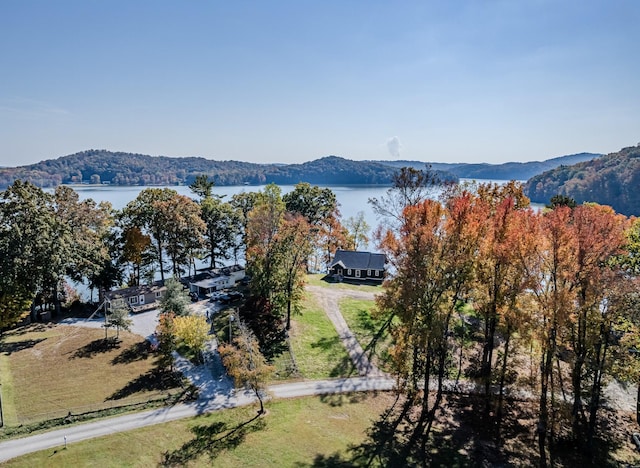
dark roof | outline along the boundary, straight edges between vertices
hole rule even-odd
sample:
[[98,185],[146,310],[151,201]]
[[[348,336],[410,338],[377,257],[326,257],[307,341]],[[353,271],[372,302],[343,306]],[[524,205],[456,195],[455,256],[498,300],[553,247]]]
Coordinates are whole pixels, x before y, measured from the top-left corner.
[[332,268],[340,262],[344,268],[359,269],[384,270],[386,261],[386,256],[383,254],[359,251],[355,251],[337,250],[329,268]]
[[111,291],[106,292],[105,296],[108,300],[112,300],[120,298],[125,298],[141,294],[146,294],[150,292],[160,291],[164,289],[164,287],[160,281],[156,281],[150,285],[135,286],[127,288]]

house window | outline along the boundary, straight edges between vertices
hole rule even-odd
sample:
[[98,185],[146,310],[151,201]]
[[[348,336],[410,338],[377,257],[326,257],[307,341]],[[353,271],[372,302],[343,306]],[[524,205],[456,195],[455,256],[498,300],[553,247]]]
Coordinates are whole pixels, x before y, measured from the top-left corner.
[[347,271],[347,275],[350,275],[348,276],[352,275],[352,269],[348,269]]
[[361,274],[361,270],[357,269],[356,272],[356,277],[359,278],[360,278]]
[[132,297],[129,298],[129,303],[132,304],[137,304],[138,302],[138,297],[136,296]]
[[162,296],[162,292],[158,291],[155,292],[155,297],[157,298],[161,298]]
[[371,277],[372,276],[371,274],[371,270],[367,270],[367,277]]
[[379,277],[379,272],[377,269],[375,272],[375,276],[378,277]]

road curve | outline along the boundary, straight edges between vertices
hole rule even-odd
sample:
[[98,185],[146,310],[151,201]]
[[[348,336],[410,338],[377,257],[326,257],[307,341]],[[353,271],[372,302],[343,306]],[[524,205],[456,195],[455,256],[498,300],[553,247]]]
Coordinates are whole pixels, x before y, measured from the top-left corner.
[[[68,444],[121,432],[199,415],[223,409],[249,405],[256,400],[254,396],[247,392],[230,391],[222,392],[210,399],[132,414],[75,425],[31,436],[0,442],[0,462],[36,451],[65,447],[65,437]],[[273,398],[287,398],[316,395],[373,391],[385,391],[393,389],[394,383],[392,379],[380,377],[359,377],[333,380],[305,381],[275,385],[268,387],[268,394]]]

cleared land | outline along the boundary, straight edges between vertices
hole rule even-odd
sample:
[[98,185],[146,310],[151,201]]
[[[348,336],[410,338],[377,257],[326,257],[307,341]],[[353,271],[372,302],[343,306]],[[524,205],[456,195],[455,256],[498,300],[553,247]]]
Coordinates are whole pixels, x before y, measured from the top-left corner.
[[343,377],[349,374],[351,362],[347,353],[335,329],[323,310],[314,299],[312,295],[307,294],[304,301],[302,314],[294,316],[290,333],[291,346],[301,377],[311,379],[318,379],[334,377]]
[[[157,369],[154,355],[143,337],[121,331],[119,343],[104,342],[104,330],[65,326],[36,324],[19,328],[4,334],[0,343],[0,377],[2,384],[2,397],[5,425],[11,426],[67,416],[70,412],[75,415],[100,409],[126,405],[167,397],[168,393],[177,393],[182,390],[175,379],[167,373]],[[115,332],[111,330],[109,334],[113,336]]]

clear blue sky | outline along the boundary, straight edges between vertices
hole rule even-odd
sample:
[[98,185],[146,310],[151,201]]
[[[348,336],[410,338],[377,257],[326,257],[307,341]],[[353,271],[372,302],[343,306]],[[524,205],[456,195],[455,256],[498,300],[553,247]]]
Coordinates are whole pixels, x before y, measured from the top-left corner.
[[585,151],[607,153],[640,142],[640,1],[539,0],[469,1],[195,1],[1,0],[0,9],[0,166],[27,164],[92,148],[165,155],[271,162],[302,162],[332,154],[352,159],[401,159],[447,162],[498,162],[536,160]]

